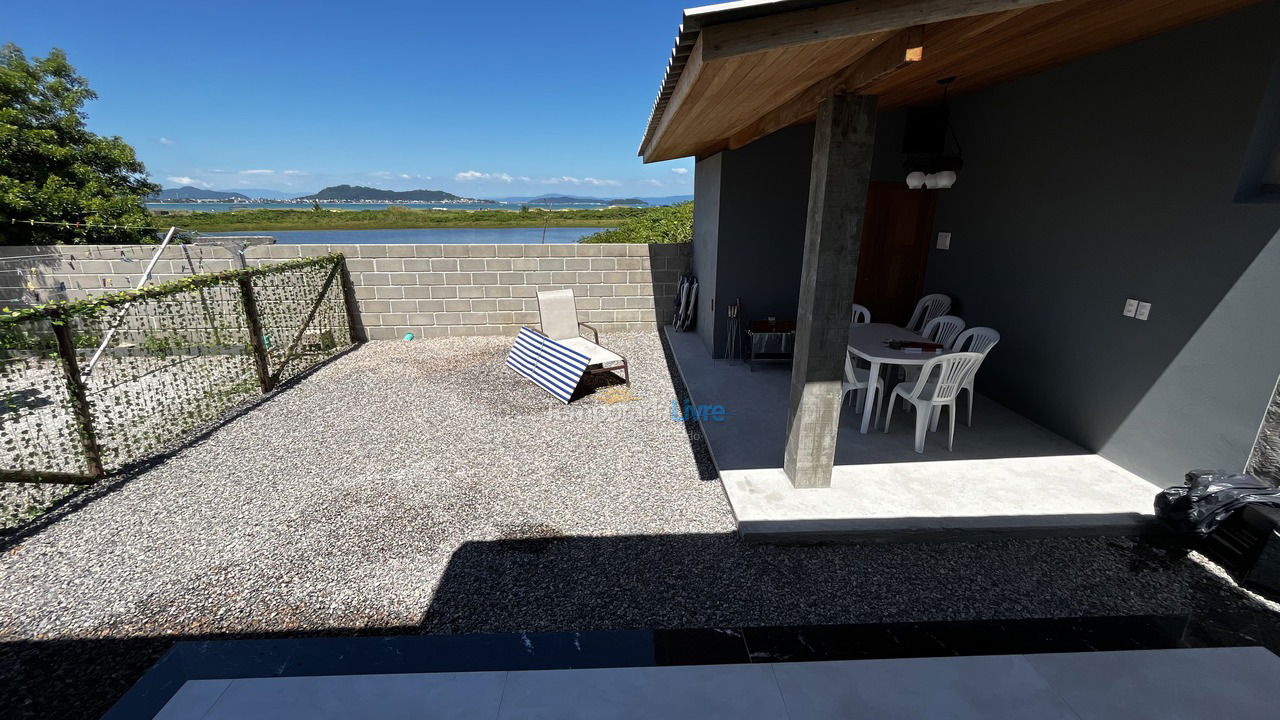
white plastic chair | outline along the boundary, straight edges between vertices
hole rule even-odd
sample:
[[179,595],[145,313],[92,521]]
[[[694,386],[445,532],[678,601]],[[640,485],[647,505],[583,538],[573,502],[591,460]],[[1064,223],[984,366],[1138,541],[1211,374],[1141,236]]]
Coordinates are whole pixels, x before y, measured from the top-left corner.
[[930,360],[924,364],[919,378],[914,382],[900,384],[894,388],[885,419],[885,433],[889,432],[894,406],[893,400],[900,396],[914,406],[916,414],[915,449],[916,453],[923,453],[927,428],[936,431],[941,411],[944,407],[948,409],[950,426],[948,444],[948,451],[953,448],[955,424],[955,409],[956,397],[966,381],[972,377],[982,359],[982,354],[973,352],[961,352],[941,355]]
[[[973,352],[980,353],[984,359],[989,352],[999,341],[1001,337],[997,330],[987,327],[975,327],[966,330],[958,335],[952,344],[950,350],[958,352]],[[972,427],[972,419],[974,400],[974,381],[978,367],[962,387],[961,391],[967,391],[968,403],[967,426]]]
[[862,305],[854,303],[852,306],[851,324],[860,324],[869,323],[871,320],[869,309]]
[[952,303],[950,298],[943,294],[928,294],[919,300],[905,329],[915,332],[921,332],[929,321],[945,314],[949,311]]
[[942,315],[931,320],[926,324],[920,334],[924,339],[941,345],[945,348],[950,348],[957,337],[965,329],[966,323],[961,317],[950,315]]
[[[851,392],[856,392],[858,396],[857,411],[861,411],[864,407],[866,392],[869,386],[870,374],[868,369],[859,368],[854,365],[852,354],[846,352],[844,375],[844,379],[842,383],[842,400],[846,400]],[[875,402],[873,409],[877,415],[882,404],[884,393],[884,383],[878,375],[874,380],[876,389]]]
[[[924,340],[937,343],[947,350],[954,340],[965,327],[965,322],[957,316],[943,315],[928,321],[920,333]],[[912,382],[920,376],[920,368],[912,366],[902,366],[899,376],[906,381]]]

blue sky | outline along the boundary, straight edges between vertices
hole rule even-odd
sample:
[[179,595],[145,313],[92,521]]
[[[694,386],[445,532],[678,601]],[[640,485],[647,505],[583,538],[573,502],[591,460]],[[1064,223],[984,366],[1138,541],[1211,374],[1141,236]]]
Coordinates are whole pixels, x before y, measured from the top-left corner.
[[684,7],[702,3],[665,0],[621,0],[517,2],[126,2],[60,0],[46,3],[22,3],[6,11],[0,42],[15,42],[33,57],[60,46],[100,96],[88,108],[91,130],[121,136],[135,146],[154,178],[167,187],[187,183],[220,189],[263,188],[308,192],[340,182],[396,189],[429,188],[482,197],[560,193],[610,196],[691,194],[692,161],[643,165],[635,155]]

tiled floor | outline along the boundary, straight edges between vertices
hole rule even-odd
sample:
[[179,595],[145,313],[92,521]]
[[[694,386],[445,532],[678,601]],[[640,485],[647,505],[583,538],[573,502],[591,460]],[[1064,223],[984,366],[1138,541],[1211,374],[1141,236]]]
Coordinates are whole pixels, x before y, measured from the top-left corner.
[[892,432],[860,433],[861,414],[847,406],[840,420],[832,485],[828,488],[795,490],[782,470],[791,368],[784,363],[760,364],[753,373],[742,361],[712,360],[696,335],[665,329],[680,373],[695,405],[723,405],[724,420],[704,420],[701,425],[743,538],[758,541],[973,539],[991,536],[1138,534],[1150,528],[1156,486],[979,395],[972,426],[958,425],[953,451],[946,448],[945,420],[939,432],[928,434],[924,454],[914,452],[913,415],[897,411]]
[[1214,648],[1033,655],[1011,655],[877,660],[523,671],[191,680],[185,683],[155,718],[159,720],[276,720],[359,717],[377,719],[408,718],[505,719],[526,718],[591,719],[712,718],[813,720],[831,718],[938,718],[1080,720],[1203,718],[1229,717],[1235,720],[1276,717],[1271,697],[1274,678],[1280,673],[1280,658],[1261,648]]

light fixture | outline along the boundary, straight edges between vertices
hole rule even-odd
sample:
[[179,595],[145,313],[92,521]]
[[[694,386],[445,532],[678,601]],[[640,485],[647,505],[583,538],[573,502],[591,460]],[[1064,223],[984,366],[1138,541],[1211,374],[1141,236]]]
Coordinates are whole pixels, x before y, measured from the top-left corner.
[[[957,173],[963,166],[963,150],[954,128],[949,121],[949,84],[956,79],[950,76],[937,81],[943,88],[942,102],[938,105],[909,109],[903,145],[904,167],[907,172],[906,183],[909,189],[916,190],[922,189],[939,190],[952,188],[958,179]],[[948,151],[948,141],[955,145],[954,153]]]

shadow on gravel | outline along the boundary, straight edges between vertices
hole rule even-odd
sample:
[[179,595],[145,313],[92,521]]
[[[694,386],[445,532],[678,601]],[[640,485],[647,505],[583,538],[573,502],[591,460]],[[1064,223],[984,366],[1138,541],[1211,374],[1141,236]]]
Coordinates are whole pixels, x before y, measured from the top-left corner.
[[107,496],[125,486],[131,481],[185,450],[202,442],[223,427],[267,403],[279,394],[292,388],[326,366],[360,349],[363,345],[355,344],[282,383],[269,394],[259,396],[231,410],[223,416],[157,453],[131,463],[113,472],[97,483],[67,494],[51,504],[39,515],[19,526],[0,529],[0,554],[103,497]]
[[[719,473],[715,465],[707,442],[696,419],[686,419],[683,424],[698,469],[700,481],[718,481]],[[678,405],[683,407],[692,403],[689,393],[681,375],[665,332],[660,326],[657,332],[661,342],[668,373],[675,392]]]
[[[421,622],[413,626],[270,628],[244,633],[171,634],[158,637],[0,642],[0,691],[7,719],[98,717],[177,641],[643,629],[708,628],[995,620],[959,644],[949,643],[950,652],[969,654],[1010,651],[1130,648],[1128,635],[1095,630],[1088,638],[1060,625],[1001,639],[1011,621],[1031,618],[1126,617],[1140,625],[1152,616],[1191,618],[1175,639],[1178,646],[1263,645],[1280,652],[1280,626],[1274,613],[1185,558],[1183,548],[1114,539],[1060,540],[946,544],[769,546],[742,544],[732,533],[568,538],[545,526],[518,526],[500,540],[466,542],[453,553]],[[311,669],[335,662],[327,649],[297,661]],[[895,657],[891,637],[872,656]],[[854,652],[842,644],[832,652]],[[227,668],[239,661],[224,657]]]

